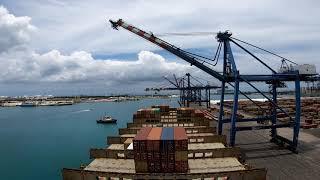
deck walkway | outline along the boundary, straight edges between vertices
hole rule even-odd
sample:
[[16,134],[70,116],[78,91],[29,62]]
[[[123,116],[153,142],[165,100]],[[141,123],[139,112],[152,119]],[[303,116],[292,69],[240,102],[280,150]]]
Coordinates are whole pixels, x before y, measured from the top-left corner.
[[[217,172],[238,171],[245,170],[245,166],[240,163],[235,157],[227,157],[223,158],[217,158],[195,159],[189,159],[188,161],[189,167],[189,171],[191,174],[194,173],[213,173]],[[103,158],[98,158],[94,160],[85,168],[85,170],[102,172],[106,172],[129,173],[135,173],[135,169],[134,160],[132,159],[123,159]]]
[[[274,144],[269,142],[270,139],[268,130],[247,131],[237,132],[236,142],[236,146],[240,147],[246,155],[246,162],[251,165],[257,168],[263,167],[267,168],[267,179],[284,179],[299,180],[303,179],[308,180],[319,179],[320,175],[320,129],[310,129],[308,130],[301,130],[299,135],[299,139],[298,154],[293,153],[286,149],[280,147]],[[282,128],[279,132],[280,135],[286,136],[290,137],[290,133],[292,133],[292,130],[286,128]]]

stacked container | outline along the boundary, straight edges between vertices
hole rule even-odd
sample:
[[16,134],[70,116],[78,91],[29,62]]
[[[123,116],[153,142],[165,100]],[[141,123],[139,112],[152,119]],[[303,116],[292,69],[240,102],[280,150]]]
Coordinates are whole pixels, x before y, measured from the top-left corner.
[[149,172],[161,172],[161,168],[160,151],[160,146],[161,140],[162,128],[152,128],[147,137],[147,154],[148,154],[147,158],[148,168]]
[[133,122],[138,124],[151,123],[159,123],[160,121],[160,109],[158,108],[150,108],[146,109],[141,109],[136,112],[138,113],[133,114]]
[[161,137],[161,160],[162,172],[170,172],[170,173],[175,171],[175,156],[174,137],[174,128],[163,128],[162,134]]
[[190,122],[194,120],[194,109],[192,108],[177,108],[177,122]]
[[156,106],[152,106],[152,108],[159,108],[160,110],[160,112],[169,112],[170,111],[170,107],[167,105],[154,105]]
[[175,172],[184,173],[188,171],[188,141],[186,133],[184,128],[180,127],[176,127],[174,128],[170,127],[166,128],[153,128],[147,127],[141,129],[133,140],[133,145],[136,172],[145,173],[145,172],[156,173],[171,173]]
[[174,141],[175,153],[175,171],[178,172],[187,172],[188,170],[188,138],[185,129],[181,127],[177,127],[175,128],[174,129],[174,135],[175,143]]
[[152,128],[148,127],[144,128],[142,128],[138,133],[133,140],[133,144],[134,156],[135,166],[136,172],[148,172],[147,153],[146,148],[147,150],[147,137]]

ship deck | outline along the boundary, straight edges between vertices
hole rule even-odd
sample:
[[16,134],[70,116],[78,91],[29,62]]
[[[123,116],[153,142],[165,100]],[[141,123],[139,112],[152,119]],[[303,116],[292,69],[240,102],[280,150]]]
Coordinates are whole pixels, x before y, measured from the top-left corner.
[[[188,160],[189,168],[189,173],[208,173],[221,172],[236,171],[245,170],[245,165],[243,165],[236,159],[238,158],[230,157],[227,157],[223,158],[217,158],[195,159],[190,159]],[[128,173],[134,174],[135,172],[135,167],[134,160],[132,159],[124,159],[102,158],[97,158],[92,161],[84,170],[99,172]]]
[[[257,168],[267,168],[267,179],[289,179],[293,180],[310,179],[318,179],[320,176],[320,129],[309,129],[307,130],[301,130],[299,136],[298,154],[292,152],[273,143],[268,142],[270,139],[268,130],[247,131],[237,132],[236,146],[240,147],[245,154],[246,163],[252,165]],[[286,128],[284,128],[279,131],[280,134],[289,138],[292,131]]]

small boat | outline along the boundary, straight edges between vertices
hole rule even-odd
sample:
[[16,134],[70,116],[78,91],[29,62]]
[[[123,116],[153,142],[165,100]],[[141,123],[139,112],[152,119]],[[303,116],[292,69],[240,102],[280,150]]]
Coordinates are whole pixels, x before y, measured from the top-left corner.
[[114,119],[110,116],[103,116],[102,118],[97,120],[96,122],[99,123],[116,123],[117,121],[118,120]]

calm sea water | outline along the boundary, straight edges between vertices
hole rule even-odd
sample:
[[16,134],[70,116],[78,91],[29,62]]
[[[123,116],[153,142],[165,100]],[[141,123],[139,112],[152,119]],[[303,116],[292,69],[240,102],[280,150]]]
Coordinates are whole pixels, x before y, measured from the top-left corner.
[[[173,106],[178,106],[176,99],[145,99],[140,101],[133,101],[114,103],[110,102],[102,103],[82,103],[70,106],[50,107],[24,107],[0,108],[0,180],[35,180],[39,179],[54,180],[61,179],[61,171],[62,167],[78,168],[81,163],[90,163],[89,152],[90,147],[106,147],[106,137],[110,135],[114,135],[118,134],[118,128],[126,127],[126,123],[132,121],[132,114],[139,109],[145,107],[158,104],[167,104]],[[104,114],[105,113],[118,119],[118,123],[114,125],[110,125],[96,124],[95,120]]]

